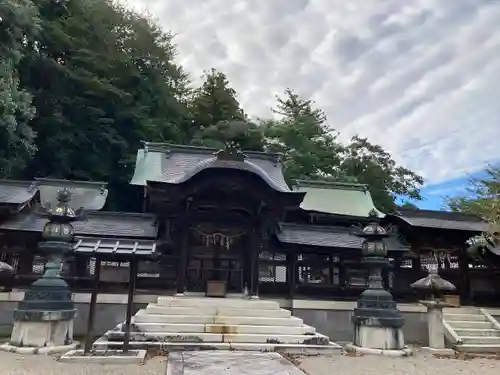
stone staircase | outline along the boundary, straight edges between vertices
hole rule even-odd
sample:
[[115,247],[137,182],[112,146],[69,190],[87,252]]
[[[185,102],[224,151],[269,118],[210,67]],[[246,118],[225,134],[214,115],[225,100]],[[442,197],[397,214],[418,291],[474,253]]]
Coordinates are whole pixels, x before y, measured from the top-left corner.
[[485,309],[472,307],[462,307],[464,308],[445,309],[443,319],[446,336],[456,350],[460,352],[479,353],[500,353],[500,325]]
[[[159,297],[156,304],[149,304],[145,309],[139,310],[132,320],[130,345],[135,348],[159,347],[168,350],[224,349],[233,350],[278,351],[292,353],[313,354],[339,352],[342,348],[329,340],[329,338],[316,332],[315,328],[305,325],[301,319],[292,316],[290,311],[281,308],[277,302],[265,300],[251,300],[245,298],[169,297]],[[94,343],[94,349],[119,349],[123,344],[124,333],[123,332],[124,324],[120,324],[114,329],[109,331]]]

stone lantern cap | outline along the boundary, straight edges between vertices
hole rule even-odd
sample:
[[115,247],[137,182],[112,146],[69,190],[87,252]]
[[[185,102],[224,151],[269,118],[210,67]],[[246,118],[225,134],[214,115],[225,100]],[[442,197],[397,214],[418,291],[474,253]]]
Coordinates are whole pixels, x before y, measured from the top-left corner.
[[419,290],[423,290],[443,292],[454,291],[456,288],[452,283],[442,278],[435,269],[431,269],[426,277],[418,280],[411,285],[412,288]]

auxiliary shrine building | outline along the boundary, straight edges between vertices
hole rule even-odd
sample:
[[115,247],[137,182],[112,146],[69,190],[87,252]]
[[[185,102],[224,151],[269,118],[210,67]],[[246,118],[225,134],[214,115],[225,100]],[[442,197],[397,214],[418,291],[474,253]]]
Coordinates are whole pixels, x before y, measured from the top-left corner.
[[[468,239],[488,229],[488,223],[476,216],[449,212],[403,209],[385,214],[377,210],[365,185],[340,182],[298,181],[295,187],[289,187],[284,179],[279,154],[245,152],[229,147],[221,150],[145,142],[143,149],[138,150],[134,175],[131,181],[143,198],[143,213],[103,212],[107,196],[106,183],[73,183],[72,207],[85,207],[90,211],[86,221],[75,223],[75,251],[64,263],[62,274],[74,291],[91,289],[96,257],[105,257],[101,273],[101,291],[116,292],[127,290],[129,262],[124,260],[136,255],[141,258],[138,268],[137,290],[157,294],[198,293],[216,296],[231,294],[267,295],[288,298],[354,299],[367,287],[368,271],[361,262],[362,239],[354,234],[355,230],[377,219],[391,234],[386,241],[390,266],[383,273],[384,283],[398,301],[418,301],[410,285],[426,275],[429,267],[438,267],[441,276],[455,284],[462,303],[493,304],[500,299],[500,277],[497,272],[500,256],[491,252],[484,262],[473,261],[466,253]],[[34,182],[0,180],[0,260],[10,264],[16,269],[15,288],[27,286],[43,272],[44,260],[37,246],[45,221],[36,214],[35,208],[41,197],[54,196],[64,181],[37,178]]]

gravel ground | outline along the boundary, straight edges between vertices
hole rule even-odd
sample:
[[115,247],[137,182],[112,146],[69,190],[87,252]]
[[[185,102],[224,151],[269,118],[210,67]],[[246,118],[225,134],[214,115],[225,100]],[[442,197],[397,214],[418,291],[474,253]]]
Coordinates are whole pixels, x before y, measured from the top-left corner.
[[165,358],[157,358],[147,361],[145,365],[102,365],[58,363],[52,356],[25,356],[12,353],[0,352],[0,374],[3,375],[139,375],[164,375],[166,369]]
[[[461,375],[499,375],[500,361],[495,360],[475,358],[467,361],[452,359],[439,359],[420,353],[418,355],[408,358],[393,358],[378,356],[371,356],[351,357],[338,355],[330,357],[309,357],[295,358],[300,363],[299,367],[308,375]],[[113,365],[71,364],[59,363],[51,356],[24,356],[11,353],[0,352],[0,375],[138,375],[165,375],[165,358],[157,358],[150,360],[143,366],[135,365],[125,365],[121,366]]]
[[368,355],[357,357],[340,356],[326,357],[305,357],[298,359],[300,363],[299,367],[308,375],[432,375],[455,375],[459,374],[468,375],[473,375],[477,374],[484,375],[498,375],[500,368],[500,361],[496,360],[476,358],[468,360],[446,359],[440,359],[419,352],[416,356],[407,358],[392,358],[380,356],[368,356]]

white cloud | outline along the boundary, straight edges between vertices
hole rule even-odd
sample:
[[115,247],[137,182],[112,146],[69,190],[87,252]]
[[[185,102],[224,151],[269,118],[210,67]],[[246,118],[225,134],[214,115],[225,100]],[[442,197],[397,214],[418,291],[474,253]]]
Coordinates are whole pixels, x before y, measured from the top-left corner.
[[127,2],[133,6],[149,10],[165,28],[177,34],[179,61],[195,77],[201,76],[203,70],[213,67],[224,71],[238,92],[243,106],[251,115],[266,116],[274,103],[274,96],[290,86],[306,97],[313,98],[328,114],[331,125],[346,137],[359,134],[385,147],[398,161],[422,174],[430,182],[435,183],[460,176],[482,168],[485,163],[500,160],[500,107],[497,102],[500,95],[500,30],[497,26],[500,15],[500,0],[368,0],[362,1],[314,0],[135,0]]

